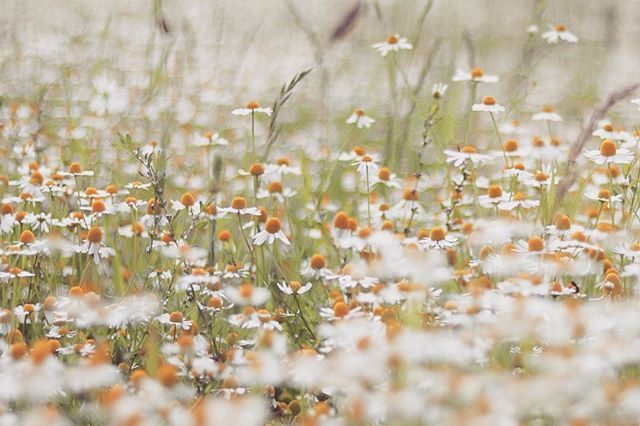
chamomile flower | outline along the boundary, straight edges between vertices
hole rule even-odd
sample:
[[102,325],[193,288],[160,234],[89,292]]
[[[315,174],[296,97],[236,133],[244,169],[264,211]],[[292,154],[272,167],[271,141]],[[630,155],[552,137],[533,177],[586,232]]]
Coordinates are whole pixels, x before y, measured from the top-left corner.
[[461,167],[468,161],[476,165],[486,163],[494,159],[489,155],[479,154],[474,146],[468,145],[456,151],[449,149],[445,149],[444,152],[447,162],[454,165],[456,167]]
[[447,84],[443,83],[435,83],[431,88],[431,96],[435,99],[440,99],[443,97],[449,86]]
[[532,116],[532,120],[537,121],[547,121],[560,122],[562,121],[562,117],[554,111],[553,105],[545,105],[542,110],[542,111],[537,113]]
[[410,50],[414,47],[408,41],[405,37],[401,37],[397,34],[387,38],[385,42],[376,43],[371,46],[380,52],[381,56],[385,57],[389,52],[397,52],[401,50]]
[[218,208],[219,213],[233,213],[239,215],[248,215],[259,216],[262,214],[259,208],[253,207],[247,207],[247,202],[245,198],[241,197],[236,197],[232,199],[230,207],[226,208]]
[[176,311],[169,313],[165,313],[161,315],[156,318],[161,324],[168,325],[176,328],[177,329],[189,330],[192,327],[193,321],[185,319],[183,313],[178,311]]
[[507,192],[503,192],[502,188],[498,185],[492,185],[487,189],[487,193],[478,197],[478,201],[480,205],[486,208],[499,208],[503,204],[509,202],[511,199],[511,194]]
[[495,75],[489,75],[485,74],[483,69],[476,67],[467,72],[457,69],[455,74],[452,78],[453,81],[470,81],[476,83],[496,83],[499,81],[499,77]]
[[366,115],[364,110],[357,109],[347,118],[346,123],[349,124],[355,124],[359,128],[370,128],[375,121],[376,120]]
[[69,165],[68,171],[64,172],[65,171],[59,171],[58,174],[65,177],[69,176],[69,177],[92,176],[94,175],[94,171],[88,171],[90,170],[84,171],[79,163],[76,162]]
[[613,140],[607,139],[601,142],[599,150],[590,150],[585,152],[584,155],[596,164],[600,165],[605,164],[626,164],[633,161],[634,154],[626,148],[617,148],[616,144]]
[[267,220],[264,230],[257,233],[253,236],[253,241],[255,245],[262,245],[266,243],[270,244],[274,244],[276,240],[280,240],[283,243],[287,245],[292,245],[282,230],[282,226],[280,221],[277,217],[272,217]]
[[401,179],[394,173],[392,173],[388,167],[381,167],[378,171],[377,176],[374,178],[373,185],[380,184],[386,186],[390,188],[401,188],[402,184]]
[[243,306],[251,305],[252,306],[260,305],[266,302],[269,298],[269,289],[262,287],[257,287],[249,283],[245,283],[237,287],[227,287],[225,291],[231,301],[238,305]]
[[221,136],[218,132],[206,131],[201,133],[195,133],[192,140],[191,144],[195,146],[203,147],[220,146],[227,146],[229,143],[229,141]]
[[498,209],[508,211],[518,208],[527,210],[529,209],[538,207],[540,205],[540,201],[527,198],[522,192],[516,192],[509,199],[498,204]]
[[547,31],[542,34],[542,38],[549,44],[557,44],[560,40],[568,43],[578,43],[578,38],[573,33],[569,32],[564,24],[558,24],[551,26],[548,31]]
[[444,249],[451,248],[457,246],[458,242],[457,238],[447,233],[446,229],[439,226],[435,226],[437,227],[432,228],[430,232],[428,237],[418,240],[421,246],[426,249]]
[[92,227],[87,232],[86,239],[83,244],[75,248],[75,252],[87,254],[92,257],[95,263],[100,264],[101,260],[115,255],[115,250],[106,246],[102,241],[103,239],[103,231],[98,227]]
[[364,155],[360,160],[352,164],[357,166],[357,170],[360,175],[361,179],[366,180],[373,182],[374,178],[378,172],[378,166],[374,157],[369,155]]
[[92,82],[93,87],[95,91],[95,95],[90,102],[90,109],[100,116],[107,114],[114,114],[122,112],[125,110],[129,102],[127,90],[119,86],[116,80],[105,74],[96,77]]
[[497,103],[496,99],[490,96],[483,97],[482,103],[478,104],[472,104],[472,111],[481,112],[488,112],[496,114],[505,111],[505,108]]
[[288,283],[282,282],[277,283],[277,287],[284,293],[288,295],[300,295],[305,293],[312,289],[312,284],[313,283],[309,282],[303,285],[298,281],[294,280]]
[[7,281],[11,279],[31,278],[36,275],[32,273],[24,270],[18,267],[10,267],[5,270],[0,272],[0,281]]
[[584,194],[585,198],[603,203],[607,203],[609,207],[620,204],[623,200],[624,196],[625,195],[621,194],[612,195],[608,189],[599,189],[601,190],[590,191],[586,191]]
[[233,110],[232,113],[233,115],[246,116],[253,114],[259,113],[263,113],[271,117],[272,112],[273,112],[272,108],[265,108],[261,107],[257,101],[249,101],[244,108],[238,108]]

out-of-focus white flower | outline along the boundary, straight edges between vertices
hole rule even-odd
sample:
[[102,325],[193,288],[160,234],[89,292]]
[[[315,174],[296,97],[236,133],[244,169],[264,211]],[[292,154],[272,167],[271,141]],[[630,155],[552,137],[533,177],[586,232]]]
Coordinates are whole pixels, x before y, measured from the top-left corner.
[[272,114],[273,110],[270,108],[262,108],[257,101],[251,101],[247,103],[246,108],[238,108],[233,110],[232,113],[233,115],[246,116],[252,114],[259,113],[263,113],[269,116]]
[[390,52],[396,52],[402,50],[410,50],[414,47],[408,41],[405,37],[401,37],[398,34],[388,37],[385,42],[376,43],[371,46],[378,50],[383,57],[385,56]]
[[556,44],[560,41],[564,41],[568,43],[577,43],[579,38],[567,30],[565,24],[556,24],[547,31],[543,33],[542,36],[545,41],[550,44]]
[[376,120],[366,115],[364,111],[360,109],[357,109],[347,118],[346,123],[349,124],[356,124],[358,128],[370,128],[375,121]]

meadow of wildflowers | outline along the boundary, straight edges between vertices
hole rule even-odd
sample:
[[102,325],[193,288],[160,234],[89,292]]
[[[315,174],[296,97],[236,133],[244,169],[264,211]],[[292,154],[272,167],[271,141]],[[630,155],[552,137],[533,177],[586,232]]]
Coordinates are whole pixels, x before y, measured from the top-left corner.
[[628,425],[640,423],[640,147],[640,85],[637,20],[639,1],[450,0],[266,0],[62,2],[5,0],[0,18],[0,357],[0,426],[9,425],[422,425]]

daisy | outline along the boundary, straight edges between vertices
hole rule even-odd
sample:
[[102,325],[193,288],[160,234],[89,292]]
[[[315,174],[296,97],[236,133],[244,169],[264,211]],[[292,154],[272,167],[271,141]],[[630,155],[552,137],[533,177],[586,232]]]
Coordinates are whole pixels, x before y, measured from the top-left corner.
[[365,155],[358,161],[351,165],[357,165],[357,170],[360,175],[362,179],[369,180],[373,179],[373,178],[378,172],[378,166],[375,161],[373,157],[369,155]]
[[130,190],[134,189],[141,190],[145,190],[151,187],[153,185],[150,183],[143,183],[138,181],[134,181],[125,185],[125,188]]
[[89,105],[90,109],[100,116],[107,114],[120,113],[125,111],[129,102],[127,90],[120,87],[115,80],[104,74],[102,74],[94,79],[92,82],[93,87],[96,92]]
[[622,148],[618,149],[615,142],[609,139],[605,139],[600,145],[600,150],[590,150],[585,152],[584,155],[595,163],[599,165],[607,163],[626,164],[633,161],[634,154],[626,148]]
[[260,104],[256,101],[251,101],[246,104],[245,108],[238,108],[233,110],[232,113],[233,115],[246,116],[252,114],[259,113],[263,113],[271,117],[272,112],[273,112],[272,108],[264,108],[260,107]]
[[608,139],[615,140],[613,141],[620,140],[619,135],[612,124],[606,121],[601,124],[599,128],[595,130],[592,134],[599,137],[603,140]]
[[333,272],[326,267],[326,261],[324,257],[320,254],[316,253],[309,259],[305,266],[302,267],[301,272],[302,275],[309,278],[322,279],[333,275]]
[[498,185],[491,185],[488,189],[486,194],[478,197],[478,201],[480,205],[486,208],[494,208],[498,207],[503,204],[510,201],[511,197],[510,193],[503,192],[502,188]]
[[93,227],[88,230],[85,242],[82,245],[75,248],[75,252],[87,254],[93,257],[95,263],[99,264],[102,258],[110,257],[115,255],[115,251],[111,248],[108,247],[102,242],[103,236],[102,230],[98,227]]
[[12,279],[23,278],[28,278],[36,276],[32,272],[25,271],[18,267],[11,267],[4,271],[0,272],[0,280],[5,281]]
[[467,72],[457,69],[455,74],[452,78],[453,81],[469,81],[477,83],[496,83],[499,81],[499,77],[495,75],[485,75],[483,69],[476,67]]
[[490,96],[485,96],[481,104],[472,104],[472,111],[496,113],[504,112],[505,108],[501,105],[497,104],[496,99]]
[[72,163],[69,167],[67,172],[62,171],[58,172],[59,175],[67,177],[89,176],[93,176],[95,172],[91,171],[83,171],[82,168],[79,163]]
[[284,293],[290,295],[300,295],[305,293],[309,291],[312,287],[312,283],[309,282],[303,286],[299,281],[294,280],[287,284],[286,282],[277,283],[277,287]]
[[529,150],[525,147],[520,147],[518,141],[514,139],[507,139],[503,144],[503,150],[499,151],[493,151],[493,155],[497,157],[501,157],[505,156],[510,157],[524,157],[528,154]]
[[425,238],[419,240],[420,245],[426,249],[445,249],[454,247],[458,245],[458,240],[456,237],[449,235],[445,229],[439,226],[435,226],[437,227],[432,228],[429,234],[429,237]]
[[261,216],[261,210],[255,207],[247,207],[247,201],[242,197],[236,197],[232,199],[230,207],[226,208],[218,208],[219,213],[234,213],[240,215],[247,215]]
[[542,38],[549,44],[556,44],[560,41],[564,41],[568,43],[578,43],[578,38],[573,34],[567,30],[565,24],[555,24],[554,26],[550,27],[549,31],[543,33]]
[[553,180],[549,174],[542,171],[538,171],[529,178],[524,178],[520,180],[524,185],[536,188],[541,188],[549,186]]
[[362,316],[361,307],[357,307],[351,310],[343,301],[339,301],[331,308],[320,308],[320,316],[324,319],[328,321],[334,321],[339,320],[356,318]]
[[42,212],[37,214],[32,213],[28,213],[25,218],[23,223],[28,224],[32,227],[34,231],[40,231],[44,233],[49,233],[52,222],[52,214]]
[[578,232],[583,232],[584,228],[578,225],[572,224],[570,219],[567,215],[561,214],[555,218],[553,225],[550,225],[545,228],[545,234],[554,236],[558,236],[562,238],[570,238],[574,234]]
[[371,46],[376,49],[380,52],[381,56],[385,57],[388,53],[392,51],[396,52],[400,50],[410,50],[413,48],[412,44],[408,43],[407,39],[396,34],[387,38],[386,42],[376,43]]
[[517,208],[528,209],[534,208],[540,206],[540,201],[528,199],[524,194],[520,192],[516,192],[511,198],[511,199],[503,202],[498,205],[498,209],[509,211]]
[[183,315],[180,311],[176,311],[169,313],[165,313],[161,315],[156,318],[161,324],[173,326],[177,329],[189,330],[192,326],[193,321],[189,320],[185,320]]
[[640,243],[631,243],[628,247],[622,246],[613,247],[612,251],[617,254],[621,255],[633,260],[640,259]]
[[347,118],[346,123],[349,124],[356,124],[358,128],[370,128],[375,121],[376,120],[366,115],[364,111],[360,109],[357,109]]
[[268,219],[266,223],[263,231],[256,233],[253,237],[253,241],[255,245],[262,245],[266,243],[273,244],[277,240],[283,241],[282,242],[287,245],[291,245],[291,244],[284,233],[281,229],[281,223],[279,219],[275,217],[271,217],[273,218]]
[[446,149],[443,151],[446,156],[446,161],[456,167],[460,167],[464,165],[468,161],[469,161],[476,165],[488,162],[494,159],[491,156],[477,153],[476,148],[472,146],[468,145],[457,151]]
[[537,121],[548,121],[561,122],[562,120],[561,116],[554,112],[553,106],[549,105],[545,105],[542,110],[542,111],[533,115],[532,120]]
[[448,85],[440,82],[441,83],[435,83],[432,88],[432,95],[434,99],[439,99],[443,97],[448,87]]
[[297,192],[289,188],[283,188],[282,182],[273,182],[269,184],[267,189],[259,189],[257,193],[257,198],[260,199],[272,197],[281,203],[284,203],[285,199],[291,198],[297,194]]
[[610,208],[613,205],[617,205],[621,203],[625,195],[621,194],[611,195],[608,189],[600,189],[602,190],[590,191],[586,191],[584,194],[585,198],[603,203],[609,203],[607,204]]
[[257,287],[246,282],[238,287],[230,287],[226,288],[226,292],[230,300],[241,306],[252,305],[250,306],[260,305],[266,302],[270,298],[269,289],[262,287]]
[[195,146],[205,147],[210,146],[226,146],[229,144],[228,140],[222,137],[219,133],[210,131],[206,131],[201,134],[197,133],[195,134],[191,143]]
[[300,167],[295,166],[291,166],[290,160],[286,157],[282,157],[277,159],[275,164],[266,164],[264,173],[265,177],[279,176],[280,180],[283,176],[290,175],[294,175],[298,176],[301,175]]
[[401,180],[396,174],[391,172],[389,168],[383,167],[379,169],[377,177],[374,181],[372,185],[381,184],[391,188],[401,188]]

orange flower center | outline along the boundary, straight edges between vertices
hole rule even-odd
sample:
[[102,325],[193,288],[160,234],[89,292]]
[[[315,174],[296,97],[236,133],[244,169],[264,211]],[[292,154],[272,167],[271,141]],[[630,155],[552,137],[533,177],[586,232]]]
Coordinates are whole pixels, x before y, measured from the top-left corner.
[[87,233],[87,240],[91,243],[100,243],[102,240],[103,234],[100,228],[98,227],[91,227]]
[[269,219],[266,223],[265,228],[269,233],[274,234],[275,234],[281,230],[281,223],[279,219],[279,218],[274,217]]
[[609,139],[606,139],[601,143],[600,148],[600,154],[603,156],[608,157],[616,155],[617,149],[615,142]]
[[490,198],[498,198],[502,196],[503,192],[500,186],[498,185],[492,185],[488,188],[487,193]]
[[483,98],[483,104],[486,105],[491,106],[496,104],[496,100],[494,97],[490,96],[487,96]]
[[518,148],[518,142],[514,139],[509,139],[504,143],[503,147],[506,152],[513,152],[517,150]]
[[434,241],[441,241],[445,239],[446,235],[446,230],[439,226],[435,226],[437,227],[432,228],[429,235],[429,238]]
[[482,68],[477,67],[475,68],[474,68],[470,71],[471,77],[475,79],[478,78],[482,77],[484,74],[484,72]]
[[241,197],[234,197],[231,203],[232,208],[237,210],[241,209],[245,209],[247,206],[247,202],[245,198]]

